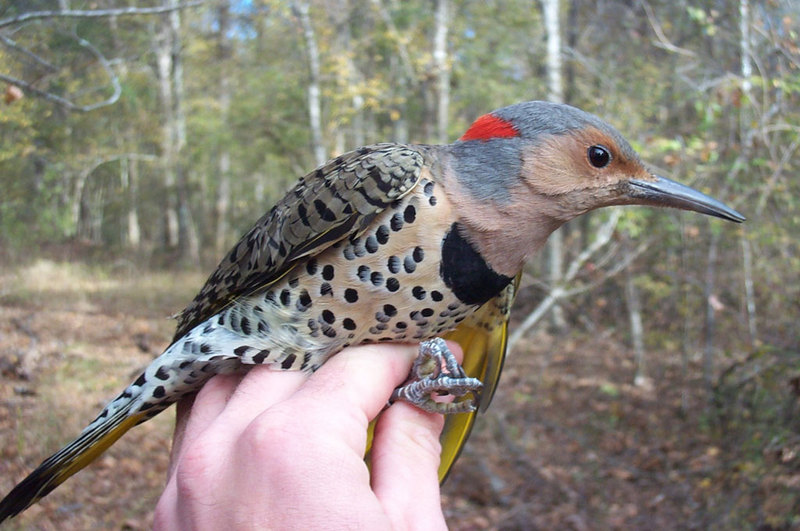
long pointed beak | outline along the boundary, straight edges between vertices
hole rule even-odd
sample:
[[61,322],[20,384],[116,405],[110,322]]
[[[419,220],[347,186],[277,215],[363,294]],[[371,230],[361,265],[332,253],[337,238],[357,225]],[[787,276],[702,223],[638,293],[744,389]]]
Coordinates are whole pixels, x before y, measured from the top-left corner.
[[712,216],[739,223],[746,219],[743,215],[719,201],[683,184],[654,174],[655,181],[649,181],[634,179],[628,181],[630,187],[627,195],[637,202],[694,211]]

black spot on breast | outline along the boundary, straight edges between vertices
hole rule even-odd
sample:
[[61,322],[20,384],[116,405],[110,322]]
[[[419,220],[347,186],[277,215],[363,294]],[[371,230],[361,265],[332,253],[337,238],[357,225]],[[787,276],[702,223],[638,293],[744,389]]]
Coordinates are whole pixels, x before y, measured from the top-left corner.
[[289,286],[292,288],[296,288],[299,284],[299,279],[295,277],[289,280]]
[[442,245],[442,259],[440,267],[440,277],[462,303],[480,305],[494,297],[511,282],[512,278],[495,272],[466,239],[461,236],[458,223],[454,223],[444,239]]
[[384,278],[382,273],[375,271],[377,272],[373,272],[370,276],[370,280],[373,285],[378,286],[382,284]]
[[427,181],[424,186],[423,188],[423,192],[427,198],[428,197],[431,196],[433,192],[434,188],[434,183],[431,181]]
[[325,282],[321,284],[320,289],[320,295],[324,296],[325,295],[332,295],[333,292],[332,287],[329,283]]
[[160,366],[162,367],[159,367],[155,374],[155,377],[163,381],[165,381],[169,379],[169,371],[164,366]]
[[330,338],[336,337],[336,331],[333,327],[329,326],[325,325],[322,330],[324,335]]
[[297,305],[298,310],[302,312],[307,310],[311,307],[312,303],[311,297],[309,293],[305,288],[300,293],[298,298]]
[[393,255],[389,257],[387,263],[387,267],[391,273],[399,273],[401,268],[401,262],[398,256]]
[[363,282],[365,282],[369,281],[370,277],[370,269],[368,266],[364,265],[360,265],[358,268],[357,273],[358,278]]
[[406,273],[413,273],[416,269],[416,263],[412,257],[410,256],[406,256],[403,261],[403,267]]
[[352,288],[347,288],[344,293],[345,299],[348,303],[354,303],[358,301],[358,291]]
[[412,259],[417,263],[421,263],[424,259],[424,250],[422,247],[416,246],[412,252]]
[[323,267],[322,272],[322,278],[327,281],[331,281],[334,277],[334,268],[332,265],[328,264]]
[[153,391],[152,396],[155,398],[159,399],[164,397],[166,393],[165,390],[164,386],[157,386]]
[[258,323],[257,328],[258,332],[262,334],[266,334],[269,330],[269,326],[268,325],[265,321],[259,320]]
[[435,302],[439,302],[443,300],[443,296],[442,293],[436,290],[432,290],[434,291],[431,291],[431,297]]
[[365,243],[365,248],[368,253],[373,254],[378,251],[379,245],[377,239],[374,235],[371,235],[366,238]]
[[347,330],[355,330],[356,328],[356,323],[350,318],[345,318],[342,322],[343,327]]
[[382,245],[387,243],[389,238],[389,227],[386,225],[380,225],[377,229],[375,235],[378,243]]
[[327,309],[324,309],[321,315],[323,320],[329,324],[333,324],[335,321],[335,316],[333,312]]
[[401,213],[395,213],[390,220],[390,226],[392,230],[396,232],[401,230],[403,226],[404,222],[403,221],[403,217]]
[[419,300],[423,300],[426,296],[426,290],[421,286],[415,286],[412,290],[412,294],[415,298]]
[[280,300],[281,302],[284,306],[288,306],[291,300],[291,294],[289,290],[284,288],[281,292],[280,296]]
[[420,311],[420,312],[423,317],[430,317],[434,314],[434,310],[431,308],[425,308]]
[[403,213],[403,219],[405,223],[414,223],[416,216],[416,208],[412,205],[408,205]]
[[354,260],[356,256],[352,245],[348,245],[348,246],[344,248],[343,253],[344,258],[348,260]]
[[133,385],[141,387],[142,386],[146,383],[146,375],[143,373],[138,377],[133,384]]
[[245,317],[241,317],[240,323],[241,331],[246,335],[250,335],[252,330],[251,328],[249,319]]
[[389,277],[386,281],[386,288],[391,292],[395,292],[399,290],[400,284],[397,278],[393,277]]
[[396,307],[390,304],[385,304],[383,307],[383,311],[387,316],[392,317],[396,315],[397,311]]
[[434,206],[436,205],[438,201],[436,196],[432,196],[429,198],[429,202],[430,206]]
[[[250,349],[250,347],[248,346],[240,346],[234,349],[234,354],[238,356],[242,356],[246,354]],[[214,360],[212,357],[212,361]],[[222,358],[222,356],[219,357]]]
[[395,325],[397,329],[403,330],[407,328],[407,323],[403,322],[404,321],[400,321],[395,324]]

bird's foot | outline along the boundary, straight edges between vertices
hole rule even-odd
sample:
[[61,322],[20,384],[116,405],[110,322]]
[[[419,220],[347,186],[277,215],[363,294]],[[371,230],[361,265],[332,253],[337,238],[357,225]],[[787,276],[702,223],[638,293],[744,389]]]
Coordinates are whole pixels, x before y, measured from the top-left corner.
[[[448,414],[475,411],[478,398],[478,393],[482,388],[482,382],[475,378],[467,377],[464,371],[448,348],[444,340],[439,337],[420,343],[419,355],[414,362],[408,379],[405,384],[395,389],[390,401],[402,400],[410,403],[427,412]],[[447,395],[455,397],[452,402],[444,402],[436,399]]]

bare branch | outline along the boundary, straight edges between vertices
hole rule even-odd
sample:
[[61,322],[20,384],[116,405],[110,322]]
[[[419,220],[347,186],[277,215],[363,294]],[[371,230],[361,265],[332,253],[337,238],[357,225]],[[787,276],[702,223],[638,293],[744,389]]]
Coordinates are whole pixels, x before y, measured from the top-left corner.
[[71,111],[82,112],[88,112],[106,106],[114,104],[119,98],[122,92],[121,85],[117,75],[113,70],[108,60],[103,56],[101,52],[88,41],[73,33],[71,36],[76,39],[79,45],[87,49],[96,59],[108,76],[113,89],[112,95],[103,101],[87,105],[79,105],[68,99],[37,88],[25,81],[17,78],[0,73],[0,80],[20,87],[47,100],[57,104]]
[[57,67],[47,61],[24,47],[19,45],[13,40],[4,35],[0,34],[0,41],[8,47],[26,56],[34,62],[52,72],[57,71]]
[[196,6],[204,4],[204,0],[195,0],[174,6],[142,7],[130,7],[95,10],[59,10],[33,11],[20,14],[11,18],[0,19],[0,28],[26,21],[31,20],[50,18],[91,18],[134,15],[155,15]]
[[670,42],[664,33],[659,22],[655,16],[651,7],[645,0],[641,0],[640,3],[644,9],[648,20],[658,40],[654,45],[671,52],[690,57],[694,57],[697,55],[690,50],[679,47]]
[[58,104],[70,110],[81,110],[73,103],[66,99],[51,93],[38,89],[26,81],[0,73],[0,80],[5,82],[22,88],[47,100]]
[[121,84],[118,77],[112,68],[109,62],[101,52],[88,41],[74,34],[73,35],[80,45],[90,51],[96,58],[108,76],[114,91],[110,97],[101,102],[86,106],[78,106],[74,110],[86,112],[105,106],[111,105],[118,100],[122,92]]

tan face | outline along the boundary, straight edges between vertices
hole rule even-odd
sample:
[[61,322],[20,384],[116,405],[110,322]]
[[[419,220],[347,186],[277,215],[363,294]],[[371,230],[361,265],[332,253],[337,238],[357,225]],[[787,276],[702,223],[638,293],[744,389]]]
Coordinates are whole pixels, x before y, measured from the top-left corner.
[[544,142],[531,146],[523,155],[523,172],[528,184],[541,194],[549,196],[563,194],[576,191],[603,188],[631,179],[652,180],[652,175],[635,155],[627,156],[614,139],[605,133],[595,128],[587,128],[571,134],[553,136]]

